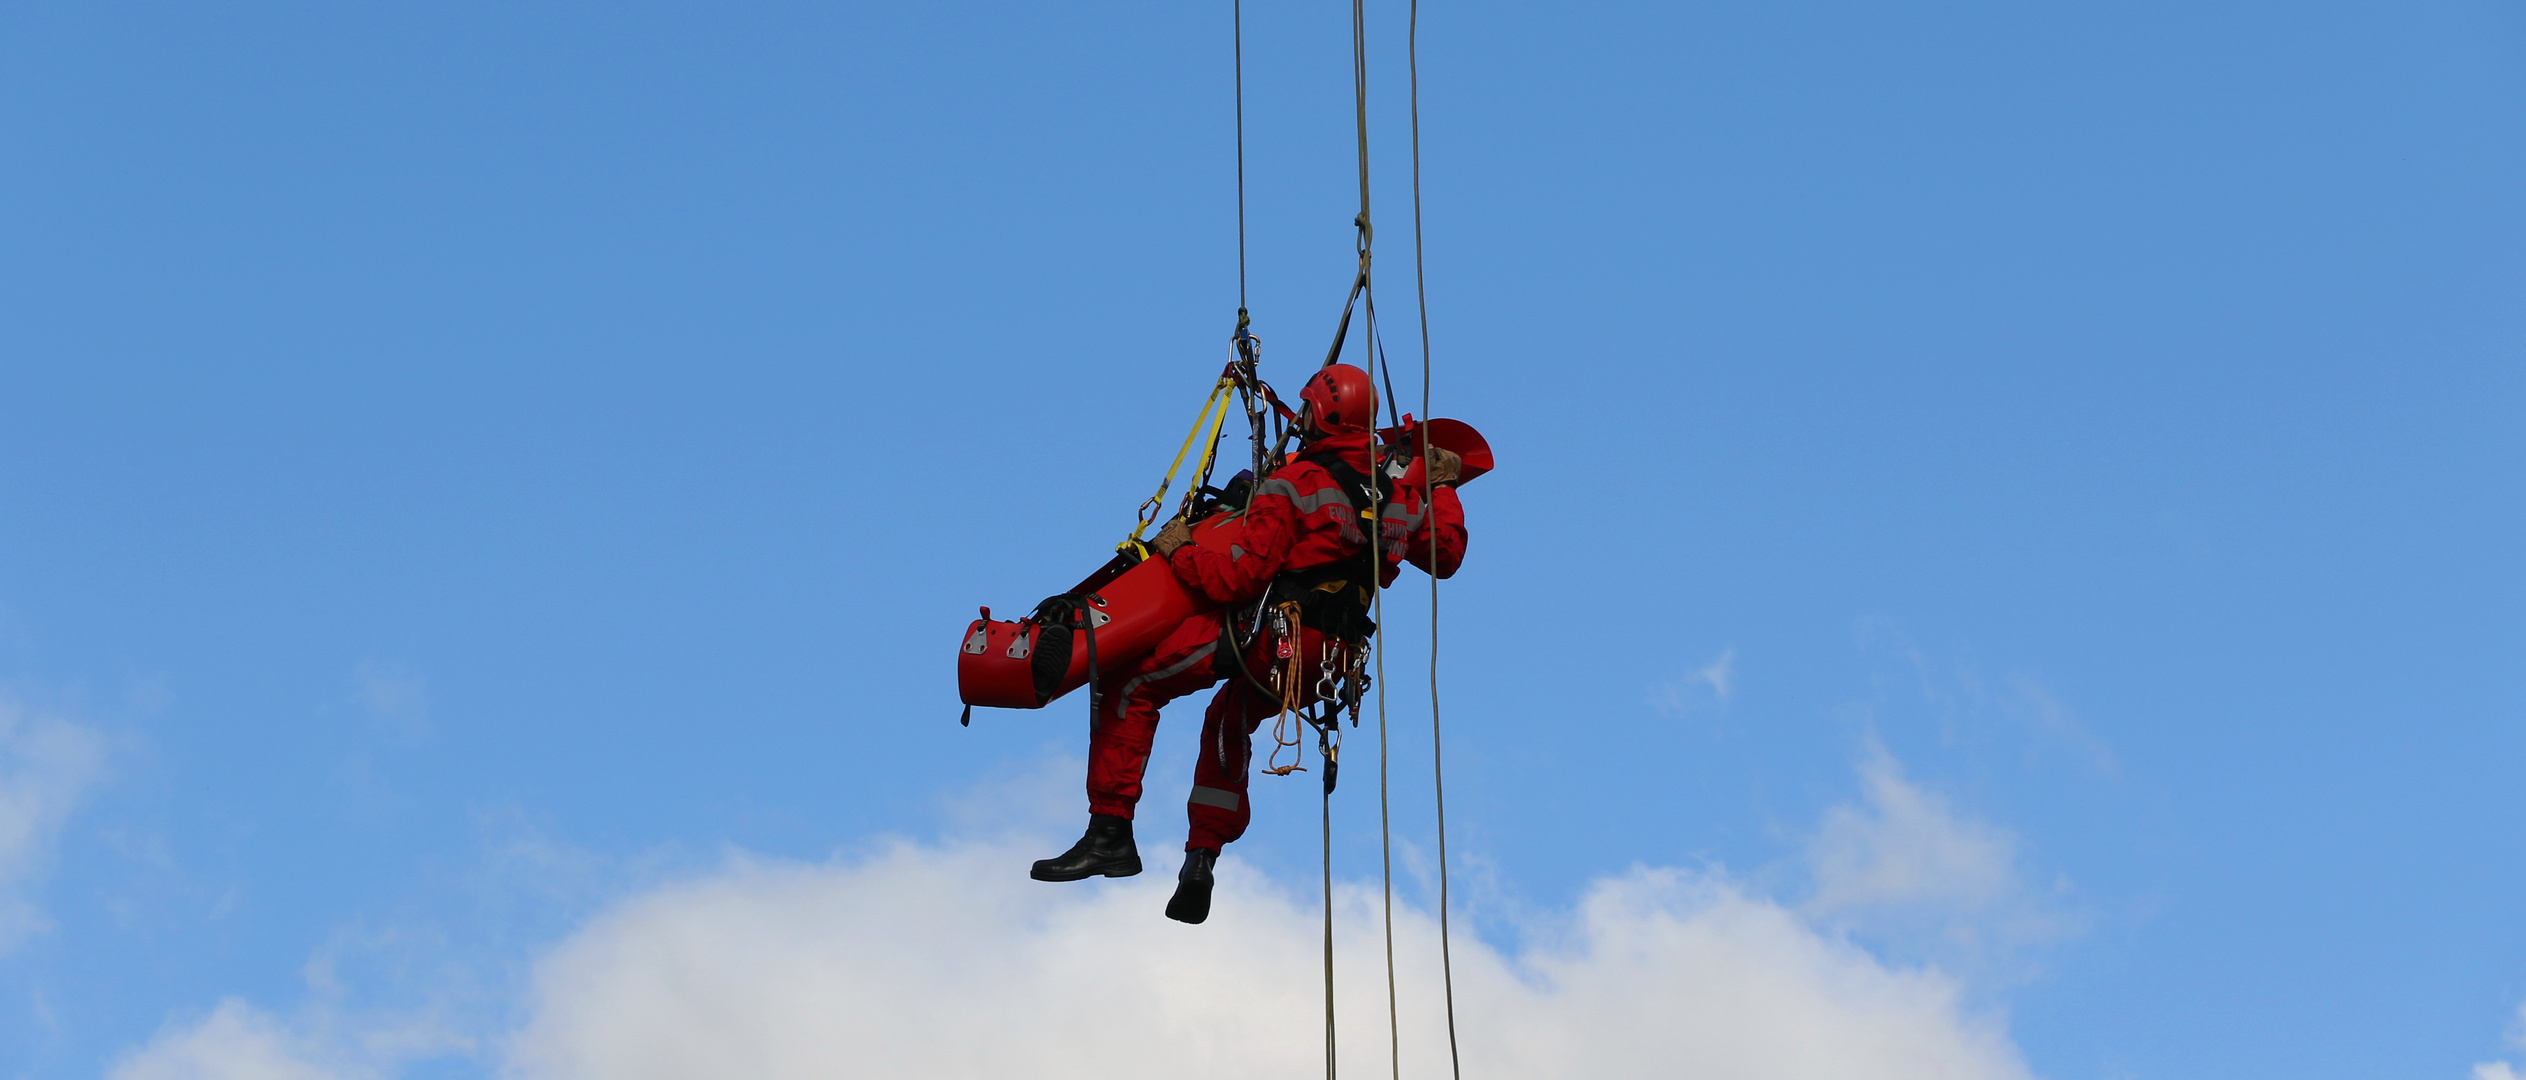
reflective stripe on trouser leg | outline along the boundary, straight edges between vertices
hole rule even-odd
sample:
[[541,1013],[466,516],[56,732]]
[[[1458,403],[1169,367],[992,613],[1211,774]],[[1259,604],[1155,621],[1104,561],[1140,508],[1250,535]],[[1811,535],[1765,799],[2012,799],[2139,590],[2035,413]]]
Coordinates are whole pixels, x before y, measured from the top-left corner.
[[[1127,698],[1148,684],[1173,679],[1194,669],[1197,665],[1207,662],[1216,652],[1216,640],[1199,647],[1181,658],[1143,674],[1135,675],[1123,684],[1120,696]],[[1116,716],[1123,715],[1123,707],[1119,702],[1113,711]],[[1190,691],[1186,689],[1168,695],[1169,699]]]
[[1206,710],[1202,738],[1204,752],[1197,756],[1193,794],[1187,804],[1189,824],[1187,847],[1219,848],[1241,837],[1251,820],[1251,806],[1248,791],[1252,735],[1262,720],[1276,713],[1278,704],[1251,690],[1240,675],[1221,688]]
[[1215,653],[1219,622],[1216,614],[1187,619],[1150,655],[1126,668],[1105,674],[1106,697],[1116,703],[1091,728],[1086,786],[1091,813],[1131,817],[1140,797],[1147,758],[1163,705],[1217,681],[1208,659]]

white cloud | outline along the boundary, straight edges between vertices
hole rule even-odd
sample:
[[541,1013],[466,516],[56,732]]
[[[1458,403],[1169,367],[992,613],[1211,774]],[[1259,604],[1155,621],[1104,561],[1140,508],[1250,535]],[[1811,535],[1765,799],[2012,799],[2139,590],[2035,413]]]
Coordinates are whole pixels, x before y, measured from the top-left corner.
[[1681,714],[1712,701],[1724,708],[1733,698],[1735,649],[1730,645],[1708,664],[1679,680],[1665,684],[1653,704],[1667,712]]
[[[2472,1071],[2472,1080],[2520,1080],[2520,1073],[2509,1063],[2502,1060],[2475,1064]],[[2507,1040],[2513,1048],[2526,1052],[2526,1004],[2521,1004],[2516,1018],[2507,1034]]]
[[122,1057],[108,1073],[108,1080],[369,1080],[397,1075],[409,1062],[471,1055],[480,1043],[451,1026],[444,1009],[433,1007],[399,1011],[346,1009],[335,969],[346,947],[375,944],[335,941],[318,952],[304,971],[312,995],[303,1005],[286,1015],[277,1015],[231,997],[197,1020],[169,1023],[148,1044]]
[[26,894],[46,867],[73,806],[102,775],[105,755],[104,741],[90,729],[56,717],[31,715],[13,702],[0,700],[0,955],[48,925],[41,911]]
[[[1231,857],[1212,922],[1188,928],[1160,915],[1172,883],[1161,867],[1131,881],[1046,886],[1022,876],[1032,848],[976,843],[896,846],[855,865],[739,861],[718,874],[637,895],[597,917],[538,963],[524,1027],[511,1043],[510,1072],[532,1080],[837,1076],[1289,1076],[1322,1067],[1320,922],[1305,902]],[[1597,884],[1565,922],[1513,957],[1460,933],[1455,942],[1456,997],[1464,1054],[1487,1074],[1543,1077],[1702,1074],[1742,1077],[2020,1078],[2028,1074],[1999,1025],[1964,1008],[1956,983],[1932,971],[1895,969],[1717,874],[1643,869]],[[1388,1048],[1375,893],[1348,887],[1336,890],[1342,1056],[1349,1067],[1383,1069]],[[1396,912],[1406,1071],[1437,1076],[1446,1061],[1435,923],[1406,905]]]
[[191,1026],[167,1028],[145,1047],[121,1060],[108,1075],[110,1080],[345,1080],[370,1074],[317,1063],[318,1053],[309,1041],[265,1013],[233,998],[223,1001],[209,1016]]
[[1926,905],[1972,910],[1988,906],[2016,888],[2014,840],[2007,833],[1955,816],[1941,796],[1910,783],[1897,760],[1873,742],[1859,765],[1862,804],[1830,807],[1808,849],[1818,890],[1810,906],[1828,911],[1877,906]]
[[1959,814],[1938,794],[1914,784],[1905,776],[1901,763],[1872,738],[1858,763],[1861,802],[1828,808],[1805,853],[1816,890],[1802,908],[1809,915],[1841,925],[1864,927],[1897,936],[1933,935],[1940,953],[1979,959],[1989,950],[2055,939],[2073,930],[2071,918],[2053,908],[2020,878],[2016,838],[2007,831]]
[[[308,964],[309,1001],[277,1017],[233,1000],[175,1024],[120,1063],[109,1080],[353,1080],[400,1075],[433,1058],[518,1080],[657,1080],[858,1076],[1287,1076],[1322,1067],[1320,925],[1314,882],[1274,882],[1236,857],[1226,860],[1213,921],[1193,928],[1163,919],[1173,860],[1158,856],[1139,879],[1048,885],[1024,878],[1042,838],[891,843],[862,858],[813,863],[742,856],[664,884],[646,871],[622,898],[572,922],[515,986],[424,987],[420,1008],[352,1010],[367,983],[423,973],[400,959],[428,936],[376,930],[345,932]],[[1453,947],[1462,1052],[1486,1074],[1549,1077],[1716,1075],[1740,1078],[2022,1080],[2029,1075],[1999,1016],[1977,1004],[1963,979],[1937,968],[1887,961],[1846,934],[1851,912],[1897,902],[1962,920],[2010,917],[2016,879],[2007,835],[1959,819],[1875,747],[1862,764],[1863,798],[1830,814],[1811,851],[1832,901],[1785,906],[1721,871],[1641,868],[1595,883],[1571,910],[1528,921],[1521,946],[1503,949],[1460,931]],[[1389,1049],[1376,891],[1343,884],[1335,898],[1343,1066],[1383,1073]],[[1398,904],[1396,953],[1406,1075],[1443,1076],[1447,1056],[1436,925],[1430,912]],[[1075,761],[988,787],[1016,803],[998,821],[1061,819],[1030,794],[1075,784]],[[585,867],[503,859],[503,876],[582,878]],[[1962,890],[1921,885],[1907,863],[1985,880]],[[477,967],[511,969],[519,956],[503,947]]]
[[1697,672],[1695,678],[1709,685],[1722,704],[1728,703],[1733,693],[1733,666],[1735,655],[1734,646],[1728,646],[1714,661]]

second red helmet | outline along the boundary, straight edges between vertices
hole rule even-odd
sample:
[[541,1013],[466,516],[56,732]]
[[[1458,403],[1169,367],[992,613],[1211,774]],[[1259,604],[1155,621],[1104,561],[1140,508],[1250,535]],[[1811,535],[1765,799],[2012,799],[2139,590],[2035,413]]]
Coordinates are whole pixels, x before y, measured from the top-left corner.
[[1374,385],[1367,372],[1349,364],[1335,364],[1322,369],[1307,382],[1300,394],[1302,401],[1311,407],[1316,427],[1329,434],[1366,433],[1373,422],[1377,403]]

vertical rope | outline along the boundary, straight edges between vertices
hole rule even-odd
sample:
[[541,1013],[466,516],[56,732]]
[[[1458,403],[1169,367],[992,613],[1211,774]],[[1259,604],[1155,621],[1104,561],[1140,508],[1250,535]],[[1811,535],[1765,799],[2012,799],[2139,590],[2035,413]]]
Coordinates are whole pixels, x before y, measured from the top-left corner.
[[[1452,1076],[1461,1079],[1461,1064],[1453,1005],[1452,966],[1449,927],[1449,881],[1445,829],[1441,716],[1439,694],[1439,629],[1438,576],[1430,574],[1430,667],[1429,674],[1433,745],[1433,774],[1436,809],[1439,872],[1441,889],[1439,917],[1442,951],[1442,965]],[[1425,479],[1433,466],[1428,430],[1431,383],[1431,352],[1424,271],[1417,81],[1417,0],[1411,0],[1407,37],[1410,112],[1416,300],[1419,311],[1422,356],[1421,451]],[[1430,557],[1434,569],[1437,561],[1437,531],[1433,522]],[[1428,491],[1434,503],[1435,486]]]
[[1239,254],[1239,324],[1241,331],[1246,323],[1247,297],[1247,255],[1245,177],[1245,161],[1242,114],[1242,39],[1241,0],[1232,0],[1232,44],[1234,59],[1234,100],[1236,147],[1237,214]]
[[1361,245],[1364,253],[1369,244],[1370,196],[1366,93],[1367,75],[1364,42],[1364,0],[1353,0],[1353,17],[1355,99],[1357,146],[1360,186],[1360,214],[1357,222],[1362,232]]
[[1239,395],[1245,409],[1252,449],[1251,473],[1258,484],[1266,473],[1266,441],[1263,405],[1254,388],[1259,382],[1259,342],[1250,332],[1250,316],[1248,308],[1248,246],[1247,239],[1242,94],[1242,31],[1241,0],[1232,0],[1232,37],[1239,289],[1236,326],[1232,335],[1233,363],[1239,372]]
[[[1393,1080],[1400,1080],[1399,1010],[1394,945],[1386,689],[1382,663],[1382,648],[1372,638],[1369,645],[1374,669],[1372,680],[1376,696],[1378,745],[1382,904],[1385,963],[1389,995],[1390,1065]],[[1382,502],[1379,498],[1384,462],[1372,448],[1370,479],[1370,581],[1375,623],[1385,625],[1382,606],[1384,559],[1382,552]],[[1368,338],[1372,360],[1383,370],[1383,352],[1371,307]]]
[[[1324,914],[1323,941],[1326,1077],[1331,1080],[1336,1077],[1336,1031],[1334,999],[1333,909],[1330,870],[1330,785],[1325,785],[1322,798],[1323,856],[1323,892]],[[1320,763],[1331,769],[1330,763]]]
[[[1355,298],[1370,294],[1373,230],[1370,217],[1370,183],[1368,145],[1364,0],[1353,0],[1352,22],[1354,63],[1355,121],[1360,191],[1360,212],[1355,219],[1359,265],[1353,292]],[[1334,1005],[1332,935],[1333,914],[1330,881],[1329,789],[1324,798],[1324,874],[1325,932],[1326,1069],[1328,1080],[1336,1076],[1336,1034]],[[1333,355],[1328,355],[1327,366],[1335,360],[1351,314],[1346,303],[1342,330],[1337,331]],[[1376,499],[1374,472],[1377,463],[1372,449],[1370,501],[1373,515]],[[1388,935],[1390,1007],[1392,1013],[1391,931]],[[1376,588],[1379,568],[1372,562],[1370,587]],[[1381,816],[1384,804],[1382,779],[1384,764],[1381,740]],[[1379,530],[1372,518],[1372,545]]]

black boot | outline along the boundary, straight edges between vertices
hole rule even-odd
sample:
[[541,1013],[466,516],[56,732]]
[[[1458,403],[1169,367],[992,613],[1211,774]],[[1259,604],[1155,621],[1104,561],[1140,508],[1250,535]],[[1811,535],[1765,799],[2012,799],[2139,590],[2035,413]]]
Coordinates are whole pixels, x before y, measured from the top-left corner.
[[1166,914],[1170,919],[1190,924],[1199,924],[1205,921],[1209,913],[1214,882],[1213,869],[1219,851],[1209,848],[1192,848],[1187,850],[1178,876],[1179,884],[1166,909]]
[[1137,875],[1143,869],[1133,838],[1131,819],[1110,815],[1092,814],[1090,823],[1081,839],[1062,855],[1033,863],[1030,876],[1037,881],[1072,881],[1098,875],[1121,877]]

